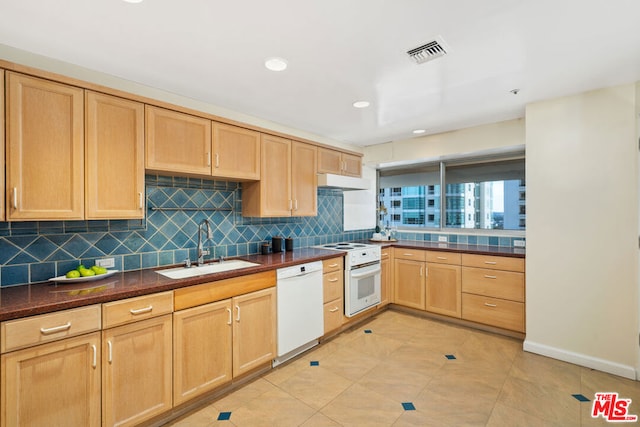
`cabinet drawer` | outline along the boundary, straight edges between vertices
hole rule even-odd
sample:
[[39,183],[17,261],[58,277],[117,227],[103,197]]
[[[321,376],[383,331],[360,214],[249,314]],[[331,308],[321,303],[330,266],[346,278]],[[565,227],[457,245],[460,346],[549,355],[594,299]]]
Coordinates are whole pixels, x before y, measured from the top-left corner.
[[103,304],[103,328],[107,328],[128,323],[146,319],[173,312],[173,291],[169,291],[160,293],[127,299]]
[[385,249],[381,249],[381,260],[390,259],[391,251],[393,249],[389,248],[383,248]]
[[394,251],[394,259],[402,259],[420,261],[425,261],[426,257],[426,251],[417,249],[395,248]]
[[508,257],[470,254],[462,254],[462,265],[467,266],[502,270],[524,272],[525,270],[525,260],[522,258]]
[[463,293],[462,296],[462,317],[463,319],[485,324],[515,331],[524,332],[524,304],[520,302],[508,301],[506,300]]
[[426,251],[426,258],[425,258],[427,262],[448,264],[452,264],[461,265],[461,253],[444,252],[440,252]]
[[2,353],[39,344],[100,330],[101,326],[101,308],[99,304],[91,306],[51,313],[20,319],[2,322],[1,327],[1,342],[0,349]]
[[520,302],[524,302],[524,295],[525,291],[524,282],[524,273],[508,271],[486,269],[469,267],[462,267],[462,291],[479,295],[501,298]]
[[343,271],[335,271],[323,275],[323,302],[328,302],[342,297],[343,293]]
[[343,315],[343,298],[338,299],[325,304],[324,305],[324,332],[325,334],[338,328],[342,325]]
[[326,260],[323,260],[323,273],[326,273],[336,271],[342,271],[344,268],[344,258],[342,257],[337,257],[339,258],[334,258]]

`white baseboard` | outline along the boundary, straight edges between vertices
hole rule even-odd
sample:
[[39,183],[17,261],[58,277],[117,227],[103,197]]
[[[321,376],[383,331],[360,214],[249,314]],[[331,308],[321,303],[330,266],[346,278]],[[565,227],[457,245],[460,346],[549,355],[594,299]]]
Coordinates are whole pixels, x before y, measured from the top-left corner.
[[638,379],[635,367],[620,364],[606,360],[593,357],[537,343],[525,339],[523,346],[524,350],[530,352],[553,358],[586,367],[598,370],[634,380]]

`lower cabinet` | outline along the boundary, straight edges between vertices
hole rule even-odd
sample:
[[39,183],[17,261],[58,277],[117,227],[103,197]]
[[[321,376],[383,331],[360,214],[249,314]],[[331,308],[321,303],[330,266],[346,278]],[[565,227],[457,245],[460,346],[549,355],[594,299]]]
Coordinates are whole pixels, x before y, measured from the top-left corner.
[[393,273],[392,269],[393,265],[392,256],[392,248],[383,248],[381,251],[381,297],[380,308],[392,302],[393,294]]
[[323,261],[323,308],[324,330],[325,335],[341,327],[343,323],[344,311],[344,257],[339,257]]
[[233,376],[237,377],[271,361],[276,357],[276,291],[274,287],[242,295],[233,298],[232,303],[234,308],[233,331]]
[[102,390],[103,426],[126,426],[135,425],[171,409],[172,405],[172,317],[170,313],[161,316],[108,329],[102,331],[103,353],[103,385]]
[[94,332],[89,334],[31,347],[2,355],[1,359],[2,381],[2,412],[1,426],[99,426],[101,421],[101,411],[100,332]]
[[174,360],[174,404],[178,405],[194,397],[231,381],[232,377],[232,304],[230,299],[174,312],[174,346],[173,350]]
[[455,253],[437,252],[426,251],[426,296],[425,307],[427,311],[459,318],[461,317],[461,268],[460,264],[461,260],[460,254]]
[[267,363],[276,357],[276,288],[272,287],[231,298],[174,312],[174,404],[178,405],[192,398],[231,381],[231,380]]
[[400,258],[396,255],[394,262],[394,302],[397,304],[422,310],[425,310],[425,263],[422,261],[418,261],[410,259]]

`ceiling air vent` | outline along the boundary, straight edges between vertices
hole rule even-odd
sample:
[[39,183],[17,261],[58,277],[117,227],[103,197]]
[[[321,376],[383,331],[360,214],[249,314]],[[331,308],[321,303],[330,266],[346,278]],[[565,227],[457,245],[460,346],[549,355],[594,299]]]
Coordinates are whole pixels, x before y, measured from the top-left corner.
[[416,48],[406,51],[410,58],[418,64],[421,64],[432,60],[447,54],[447,50],[443,41],[440,37],[436,38],[436,39]]

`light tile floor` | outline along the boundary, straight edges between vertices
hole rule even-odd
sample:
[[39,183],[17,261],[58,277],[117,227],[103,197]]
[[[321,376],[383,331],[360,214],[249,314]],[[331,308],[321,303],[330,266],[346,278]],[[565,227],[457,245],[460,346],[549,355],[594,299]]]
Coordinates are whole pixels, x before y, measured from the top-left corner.
[[[173,423],[174,427],[237,426],[477,426],[577,426],[610,425],[603,418],[593,419],[590,415],[595,392],[618,392],[620,397],[633,399],[628,413],[640,415],[640,383],[523,351],[522,341],[393,311],[385,311],[363,325],[348,331],[308,352],[296,360],[273,370],[244,387]],[[579,402],[572,394],[583,394],[590,402]],[[221,413],[230,413],[229,420],[218,420]]]

